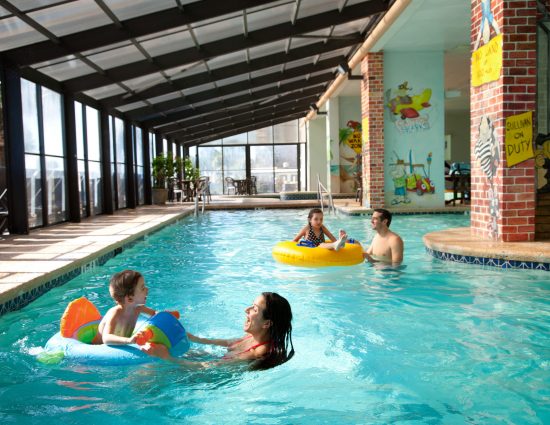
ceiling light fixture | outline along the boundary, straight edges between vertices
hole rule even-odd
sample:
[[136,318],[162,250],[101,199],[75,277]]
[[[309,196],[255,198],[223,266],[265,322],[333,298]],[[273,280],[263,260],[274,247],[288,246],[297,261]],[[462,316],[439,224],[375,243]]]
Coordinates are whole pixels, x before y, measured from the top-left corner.
[[361,80],[364,78],[360,75],[352,75],[351,70],[349,67],[347,62],[343,62],[338,65],[337,69],[338,73],[343,75],[347,74],[348,80]]

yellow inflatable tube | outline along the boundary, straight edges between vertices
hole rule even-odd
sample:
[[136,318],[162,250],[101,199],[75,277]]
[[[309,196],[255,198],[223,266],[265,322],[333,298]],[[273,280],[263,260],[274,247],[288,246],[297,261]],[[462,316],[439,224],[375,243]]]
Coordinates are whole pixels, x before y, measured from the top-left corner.
[[291,241],[283,241],[278,243],[273,247],[272,254],[274,259],[279,262],[290,265],[305,267],[349,266],[363,262],[363,251],[360,243],[346,243],[345,246],[337,251],[317,247],[313,248],[302,246],[297,246],[297,242]]

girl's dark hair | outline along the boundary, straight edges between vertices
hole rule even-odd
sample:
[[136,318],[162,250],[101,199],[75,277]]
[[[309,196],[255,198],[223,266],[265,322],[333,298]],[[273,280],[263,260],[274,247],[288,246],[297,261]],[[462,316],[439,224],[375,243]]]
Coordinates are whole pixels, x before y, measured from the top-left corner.
[[263,318],[271,321],[270,332],[270,340],[271,340],[269,352],[262,358],[252,363],[250,370],[265,370],[279,365],[291,359],[294,354],[294,350],[292,340],[292,313],[290,305],[285,298],[276,293],[270,292],[262,292],[266,306],[263,312]]
[[113,275],[110,281],[110,286],[112,289],[112,294],[114,299],[118,302],[122,302],[125,296],[133,296],[139,280],[143,276],[139,272],[131,270],[124,270]]
[[319,208],[314,208],[310,210],[308,216],[308,221],[309,223],[314,214],[319,214],[323,215],[323,211]]

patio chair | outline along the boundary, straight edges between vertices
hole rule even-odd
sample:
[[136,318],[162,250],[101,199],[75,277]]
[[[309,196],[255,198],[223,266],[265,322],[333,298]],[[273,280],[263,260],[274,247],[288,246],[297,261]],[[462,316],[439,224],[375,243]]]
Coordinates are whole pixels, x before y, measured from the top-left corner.
[[228,196],[230,194],[230,190],[233,190],[233,192],[236,196],[237,192],[237,187],[233,178],[230,177],[226,177],[225,179],[227,191]]
[[256,195],[257,193],[257,177],[255,176],[251,176],[250,181],[250,194],[252,195]]

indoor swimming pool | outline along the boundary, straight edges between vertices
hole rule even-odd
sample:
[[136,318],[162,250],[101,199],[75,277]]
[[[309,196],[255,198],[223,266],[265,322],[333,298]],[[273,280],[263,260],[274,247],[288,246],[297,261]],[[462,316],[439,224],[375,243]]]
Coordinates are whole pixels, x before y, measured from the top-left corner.
[[[405,239],[405,264],[398,269],[383,269],[366,264],[337,268],[307,269],[277,264],[270,255],[275,242],[292,238],[307,221],[307,210],[261,210],[253,211],[211,212],[199,217],[188,217],[147,237],[103,265],[51,291],[19,311],[0,316],[0,423],[28,423],[115,424],[138,423],[310,424],[356,423],[367,424],[550,424],[550,284],[547,271],[508,270],[440,261],[427,254],[421,239],[426,232],[469,225],[469,215],[395,215],[391,227]],[[202,371],[188,371],[176,365],[160,361],[144,365],[118,366],[90,366],[65,362],[43,365],[36,357],[52,334],[58,331],[59,321],[67,303],[83,295],[91,299],[104,314],[113,304],[107,287],[110,275],[124,269],[136,269],[144,275],[149,289],[147,304],[156,309],[180,310],[185,328],[197,336],[229,338],[241,336],[245,308],[263,291],[277,292],[288,299],[293,309],[293,338],[296,354],[287,364],[265,371],[248,372],[236,367],[220,367]],[[372,238],[369,216],[325,216],[325,224],[335,235],[341,227],[364,244]],[[220,358],[224,349],[194,346],[204,351],[200,358]]]

